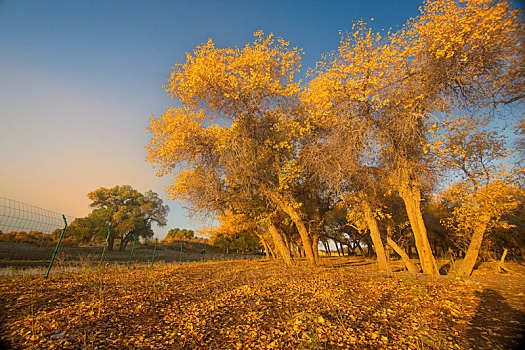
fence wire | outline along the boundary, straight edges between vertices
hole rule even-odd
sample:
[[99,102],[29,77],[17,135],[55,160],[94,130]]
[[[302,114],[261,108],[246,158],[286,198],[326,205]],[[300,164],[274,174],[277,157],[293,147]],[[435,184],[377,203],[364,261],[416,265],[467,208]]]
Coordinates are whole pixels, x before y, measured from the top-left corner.
[[[61,270],[80,267],[132,266],[138,264],[151,266],[155,263],[170,264],[178,264],[201,261],[258,258],[254,255],[250,257],[239,254],[227,254],[222,247],[211,246],[202,240],[183,240],[161,241],[153,240],[137,242],[121,250],[119,246],[115,244],[115,249],[111,250],[105,245],[105,241],[76,242],[71,235],[70,226],[76,218],[69,216],[65,216],[68,226],[64,231],[65,225],[62,215],[58,213],[29,204],[6,198],[0,196],[0,275],[14,273],[20,270],[28,269],[38,274],[49,273],[50,268]],[[62,231],[64,239],[60,241]],[[108,225],[108,234],[110,229]]]
[[[61,214],[48,210],[29,204],[6,198],[0,196],[0,230],[4,233],[15,231],[24,231],[28,232],[33,231],[37,231],[50,234],[57,229],[60,229],[64,227],[63,219]],[[70,224],[75,218],[71,216],[65,215],[68,224]]]

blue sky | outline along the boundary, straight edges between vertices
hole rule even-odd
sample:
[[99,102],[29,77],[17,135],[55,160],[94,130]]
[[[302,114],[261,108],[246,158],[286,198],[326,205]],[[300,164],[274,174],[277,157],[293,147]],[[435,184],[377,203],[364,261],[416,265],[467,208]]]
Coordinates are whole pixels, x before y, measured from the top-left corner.
[[[378,29],[400,26],[409,18],[417,15],[421,1],[350,0],[346,1],[124,1],[99,0],[87,1],[48,1],[0,0],[0,196],[36,205],[54,211],[80,217],[89,214],[89,201],[85,195],[96,188],[128,184],[141,191],[154,190],[167,200],[164,189],[171,179],[156,177],[154,168],[144,160],[148,136],[145,130],[150,114],[159,115],[165,108],[178,103],[168,98],[162,87],[174,63],[184,60],[186,52],[210,38],[220,47],[243,45],[253,40],[253,33],[259,30],[281,36],[296,46],[304,49],[303,72],[321,58],[322,54],[337,48],[340,30],[349,31],[353,21],[364,19]],[[156,229],[156,236],[163,237],[168,229],[174,227],[198,229],[203,223],[190,221],[178,202],[166,201],[171,209],[166,229]]]

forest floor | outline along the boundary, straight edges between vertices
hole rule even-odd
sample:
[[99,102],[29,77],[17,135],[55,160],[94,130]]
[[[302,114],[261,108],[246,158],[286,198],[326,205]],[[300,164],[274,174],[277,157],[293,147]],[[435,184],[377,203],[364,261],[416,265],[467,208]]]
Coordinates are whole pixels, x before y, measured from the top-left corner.
[[319,268],[310,268],[300,265],[287,268],[276,262],[262,260],[195,263],[149,267],[102,269],[89,269],[51,275],[49,279],[33,276],[0,276],[0,306],[1,338],[5,347],[16,349],[62,348],[67,349],[306,349],[516,349],[525,328],[525,267],[516,263],[507,264],[514,274],[478,273],[467,279],[444,276],[412,275],[402,272],[387,276],[378,274],[375,262],[357,257],[321,258]]

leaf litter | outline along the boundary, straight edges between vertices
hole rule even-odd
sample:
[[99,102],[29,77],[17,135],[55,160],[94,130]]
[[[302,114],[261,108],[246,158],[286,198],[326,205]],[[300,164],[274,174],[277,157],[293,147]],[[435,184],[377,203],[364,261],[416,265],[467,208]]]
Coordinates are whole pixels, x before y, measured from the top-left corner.
[[468,281],[442,276],[418,276],[399,273],[389,276],[383,276],[370,267],[359,264],[353,266],[341,258],[325,260],[319,268],[308,268],[301,265],[287,268],[278,263],[264,260],[219,262],[109,270],[87,269],[79,272],[58,274],[46,280],[40,277],[22,276],[1,277],[0,282],[0,314],[2,341],[16,349],[68,349],[72,348],[109,349],[135,348],[140,349],[383,349],[505,349],[515,347],[524,330],[523,313],[525,283],[516,282],[517,289],[512,290],[515,305],[510,305],[502,295],[486,281],[477,282],[473,277]]

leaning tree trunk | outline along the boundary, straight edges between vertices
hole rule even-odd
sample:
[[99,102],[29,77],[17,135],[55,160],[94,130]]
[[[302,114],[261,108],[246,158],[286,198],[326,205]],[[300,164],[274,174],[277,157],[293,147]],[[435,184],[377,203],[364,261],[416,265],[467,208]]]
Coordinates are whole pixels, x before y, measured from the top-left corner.
[[305,250],[303,245],[300,243],[303,243],[299,241],[298,243],[297,241],[298,250],[299,248],[300,256],[301,258],[306,257],[305,254]]
[[390,247],[400,256],[406,267],[409,272],[409,273],[414,274],[418,272],[417,268],[415,266],[410,260],[406,252],[389,237],[387,237],[387,242]]
[[325,250],[325,255],[329,256],[331,255],[326,242],[324,239],[321,239],[321,241]]
[[269,249],[268,244],[264,241],[263,240],[263,245],[265,250],[266,260],[270,260],[271,258]]
[[292,259],[290,255],[289,249],[286,246],[283,240],[281,235],[273,224],[269,224],[268,226],[268,230],[274,242],[276,249],[286,265],[291,267],[292,263]]
[[[365,253],[358,240],[357,242],[356,240],[355,245],[356,243],[356,248],[360,251],[360,255],[363,257],[365,257]],[[355,248],[354,249],[355,251]]]
[[423,272],[427,274],[437,274],[439,273],[435,259],[432,252],[427,233],[426,227],[424,223],[420,207],[421,195],[419,188],[405,184],[401,188],[399,192],[404,202],[414,236],[419,257]]
[[257,234],[258,238],[259,236],[260,241],[262,244],[263,245],[266,257],[266,260],[270,260],[271,257],[270,252],[269,244],[267,243],[265,238],[261,235]]
[[313,237],[312,244],[312,246],[314,254],[316,260],[319,260],[319,253],[318,249],[319,239],[319,232],[316,232]]
[[269,242],[267,244],[268,246],[270,255],[272,259],[277,259],[277,257],[274,251],[274,250]]
[[290,242],[289,241],[286,234],[282,234],[282,237],[284,241],[284,243],[286,247],[290,253],[292,256],[293,254],[292,243]]
[[388,264],[384,247],[381,238],[378,226],[377,221],[374,216],[369,205],[366,201],[362,201],[361,205],[368,227],[370,231],[370,235],[373,243],[375,247],[379,267],[381,271],[387,274],[391,274],[391,270]]
[[341,257],[341,253],[338,246],[338,242],[334,241],[338,256]]
[[304,222],[301,218],[298,212],[292,206],[288,205],[280,195],[274,192],[268,191],[264,191],[280,209],[286,213],[294,223],[298,231],[304,247],[306,259],[309,266],[316,266],[316,260],[313,252],[312,245],[309,235]]
[[482,243],[484,234],[487,226],[491,218],[487,216],[483,216],[479,221],[474,229],[474,231],[467,251],[464,260],[460,264],[458,270],[458,274],[461,276],[467,277],[471,274],[474,267],[476,263]]
[[299,214],[294,208],[281,202],[279,202],[282,210],[287,214],[288,214],[291,219],[294,223],[299,233],[308,265],[312,266],[316,266],[316,260],[313,251],[312,244],[305,225]]

